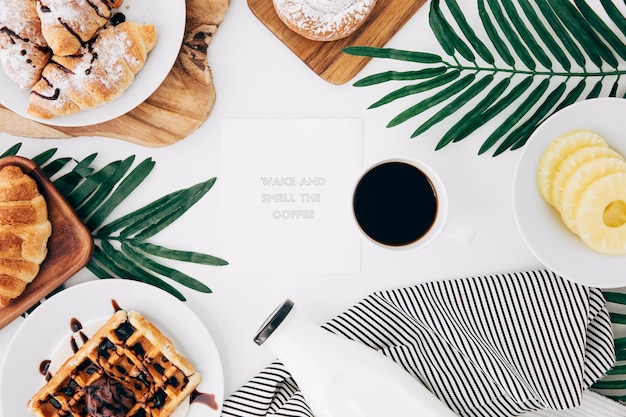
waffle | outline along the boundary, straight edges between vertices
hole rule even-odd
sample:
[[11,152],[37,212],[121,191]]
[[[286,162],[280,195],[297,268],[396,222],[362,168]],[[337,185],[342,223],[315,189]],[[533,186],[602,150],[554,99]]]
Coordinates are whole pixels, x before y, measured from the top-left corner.
[[172,343],[156,327],[137,312],[119,310],[71,357],[61,367],[31,399],[27,408],[39,417],[65,416],[150,417],[167,417],[192,393],[202,379],[190,363],[176,350]]

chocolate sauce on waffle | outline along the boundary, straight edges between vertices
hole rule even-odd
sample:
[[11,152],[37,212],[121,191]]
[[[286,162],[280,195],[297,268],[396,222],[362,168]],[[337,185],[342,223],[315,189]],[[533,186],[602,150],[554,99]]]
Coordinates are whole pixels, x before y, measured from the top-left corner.
[[[188,377],[184,370],[187,365],[165,356],[167,350],[163,350],[163,345],[155,345],[153,341],[155,336],[146,336],[147,333],[156,331],[140,321],[135,322],[120,307],[116,300],[111,299],[111,303],[116,316],[121,317],[108,327],[104,326],[92,337],[98,337],[97,342],[87,346],[74,356],[75,363],[68,373],[56,372],[60,375],[52,376],[49,370],[50,360],[43,360],[40,365],[40,373],[53,382],[55,388],[45,395],[34,398],[40,410],[46,410],[43,415],[62,416],[73,414],[95,417],[144,417],[161,415],[161,410],[170,409],[174,392],[181,393],[186,391],[190,401],[205,405],[217,410],[218,406],[214,395],[201,393],[195,389],[199,381],[196,374]],[[82,324],[78,319],[72,318],[69,323],[73,333],[70,346],[75,353],[79,350],[76,344],[77,333],[87,341]]]
[[49,367],[51,363],[51,361],[47,359],[41,362],[39,366],[39,371],[44,377],[47,382],[51,377],[51,375],[49,372]]
[[76,333],[81,339],[83,344],[88,340],[88,336],[83,332],[83,326],[81,322],[75,318],[70,319],[70,327],[73,334],[70,338],[70,345],[73,352],[76,353],[79,348],[78,344],[74,336]]
[[205,405],[214,410],[218,410],[218,406],[219,407],[214,394],[211,394],[200,392],[196,389],[192,393],[190,397],[190,403],[197,403]]

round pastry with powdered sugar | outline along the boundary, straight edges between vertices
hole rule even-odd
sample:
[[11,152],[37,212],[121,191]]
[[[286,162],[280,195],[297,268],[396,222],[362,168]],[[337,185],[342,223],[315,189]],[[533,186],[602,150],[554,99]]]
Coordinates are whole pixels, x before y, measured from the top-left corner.
[[273,0],[274,7],[279,17],[287,27],[307,39],[319,41],[332,41],[347,37],[358,29],[367,18],[374,7],[376,0]]

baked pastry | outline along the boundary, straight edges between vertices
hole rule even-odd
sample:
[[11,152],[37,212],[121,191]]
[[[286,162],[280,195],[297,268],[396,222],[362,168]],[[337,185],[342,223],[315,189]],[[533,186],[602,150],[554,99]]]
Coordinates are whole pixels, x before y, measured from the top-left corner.
[[206,85],[212,84],[212,77],[211,70],[208,64],[208,57],[207,53],[209,44],[218,27],[216,24],[202,24],[192,30],[187,32],[181,49],[179,55],[179,60],[186,72],[194,79]]
[[6,305],[10,300],[18,297],[39,273],[39,267],[47,255],[47,242],[52,230],[45,199],[39,192],[35,181],[23,172],[19,166],[9,165],[0,170],[0,306]]
[[111,9],[120,7],[124,0],[38,0],[37,12],[41,21],[41,28],[43,35],[55,55],[65,56],[76,53],[85,43],[89,42],[99,29],[106,24],[111,15]]
[[43,69],[51,57],[51,51],[41,31],[41,26],[37,11],[37,0],[0,0],[0,61],[5,73],[9,78],[17,83],[20,88],[31,88],[39,79]]
[[82,47],[77,54],[69,56],[53,56],[50,62],[44,69],[41,80],[34,85],[31,91],[28,113],[37,117],[47,119],[57,116],[73,114],[81,110],[90,109],[113,100],[120,96],[133,82],[135,76],[143,66],[149,52],[156,45],[157,35],[154,25],[148,24],[144,25],[128,21],[115,26],[111,25],[100,30],[92,42]]
[[94,416],[165,417],[171,414],[193,391],[200,384],[201,376],[188,361],[176,350],[171,341],[162,334],[156,327],[137,312],[119,310],[71,357],[67,360],[49,380],[28,402],[28,409],[39,417],[66,416]]
[[298,34],[310,40],[323,41],[332,41],[347,37],[358,29],[368,17],[374,7],[377,0],[273,0],[274,7],[278,16],[285,25]]

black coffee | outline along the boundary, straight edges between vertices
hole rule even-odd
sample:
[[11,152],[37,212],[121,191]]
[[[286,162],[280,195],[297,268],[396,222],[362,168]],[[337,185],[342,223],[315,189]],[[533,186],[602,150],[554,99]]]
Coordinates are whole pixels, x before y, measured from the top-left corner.
[[365,174],[356,187],[353,202],[354,211],[358,224],[367,235],[379,243],[391,246],[403,246],[416,242],[429,232],[436,219],[438,206],[436,193],[429,179],[421,170],[410,164],[402,162],[387,162],[373,168]]

